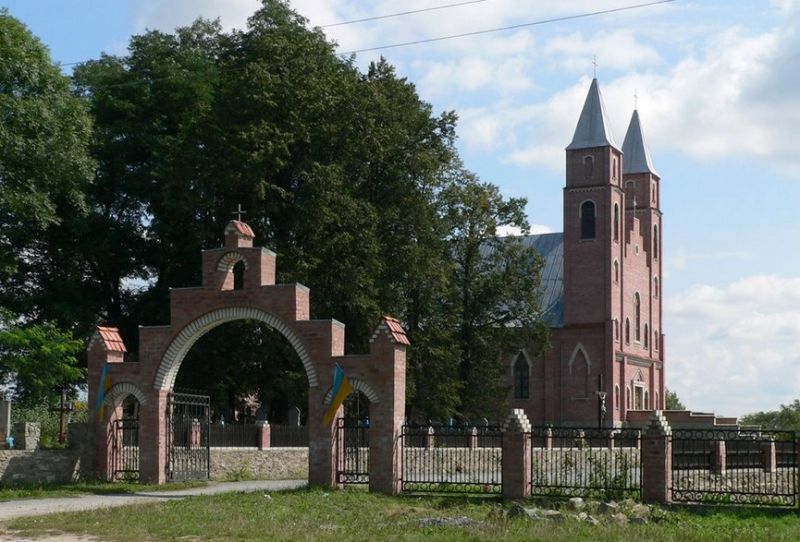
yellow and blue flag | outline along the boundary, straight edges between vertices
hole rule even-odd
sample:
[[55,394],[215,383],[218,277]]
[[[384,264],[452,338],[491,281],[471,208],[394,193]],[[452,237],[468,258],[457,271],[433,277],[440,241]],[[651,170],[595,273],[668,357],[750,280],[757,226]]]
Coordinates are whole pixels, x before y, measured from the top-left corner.
[[106,392],[112,387],[112,380],[110,375],[108,375],[108,363],[106,362],[103,366],[100,378],[96,408],[98,416],[98,420],[102,421],[104,419],[105,409],[104,401]]
[[345,399],[353,390],[352,385],[345,375],[339,364],[336,364],[334,371],[334,379],[331,396],[332,398],[328,409],[324,417],[323,421],[325,425],[330,425],[339,407]]

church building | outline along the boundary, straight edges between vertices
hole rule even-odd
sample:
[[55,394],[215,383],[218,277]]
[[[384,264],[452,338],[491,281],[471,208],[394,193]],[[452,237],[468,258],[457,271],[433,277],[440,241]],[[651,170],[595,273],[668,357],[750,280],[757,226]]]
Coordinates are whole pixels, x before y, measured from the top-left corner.
[[564,232],[527,236],[523,241],[536,248],[545,261],[542,273],[542,306],[551,329],[550,348],[543,356],[533,356],[526,347],[510,358],[508,368],[512,408],[522,408],[532,422],[541,424],[622,426],[629,412],[664,408],[664,332],[662,324],[662,214],[660,208],[660,181],[644,140],[638,111],[634,110],[621,149],[612,134],[597,80],[592,81],[571,142],[566,148],[566,184],[564,190]]

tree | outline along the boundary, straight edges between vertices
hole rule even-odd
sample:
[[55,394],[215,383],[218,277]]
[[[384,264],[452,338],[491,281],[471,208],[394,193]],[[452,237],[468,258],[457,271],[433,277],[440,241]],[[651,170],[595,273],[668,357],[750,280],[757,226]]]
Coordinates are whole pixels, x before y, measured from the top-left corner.
[[780,405],[779,409],[775,411],[762,411],[745,415],[741,418],[740,423],[747,425],[758,425],[765,429],[792,431],[800,431],[800,400],[795,399],[790,405]]
[[42,286],[41,277],[42,265],[52,261],[51,232],[68,217],[82,215],[85,210],[83,192],[91,177],[93,166],[87,146],[91,133],[90,117],[80,100],[70,94],[69,81],[51,61],[47,49],[19,21],[10,16],[6,9],[0,9],[0,141],[0,305],[14,308],[30,317],[42,317],[43,306],[30,300],[41,295]]
[[73,388],[85,379],[85,371],[80,366],[78,356],[84,349],[83,342],[74,338],[70,332],[61,330],[51,323],[24,325],[13,320],[9,313],[0,315],[0,380],[4,384],[10,384],[16,401],[26,405],[34,405],[51,400],[58,396],[61,390]]
[[665,406],[667,410],[686,410],[686,408],[680,400],[676,392],[668,389],[667,388],[665,396]]

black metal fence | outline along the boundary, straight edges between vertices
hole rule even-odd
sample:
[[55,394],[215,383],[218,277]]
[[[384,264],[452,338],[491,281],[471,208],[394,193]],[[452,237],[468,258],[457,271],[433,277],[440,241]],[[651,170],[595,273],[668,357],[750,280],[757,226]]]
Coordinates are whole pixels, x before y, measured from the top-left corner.
[[197,480],[204,480],[209,478],[210,468],[210,451],[209,428],[210,398],[207,396],[173,392],[168,395],[167,418],[167,439],[168,451],[167,476],[170,481]]
[[681,502],[720,503],[779,506],[797,506],[797,481],[798,471],[797,462],[796,437],[794,432],[732,429],[714,429],[710,430],[672,430],[672,499]]
[[356,421],[338,417],[337,422],[336,444],[337,456],[337,482],[343,484],[365,484],[369,482],[369,430],[367,426]]
[[533,427],[531,434],[531,495],[558,497],[570,497],[574,496],[611,498],[636,497],[641,496],[641,476],[640,431],[636,429],[609,429],[561,427]]
[[466,427],[442,426],[415,426],[407,425],[402,428],[401,436],[404,448],[404,460],[402,478],[402,490],[409,492],[451,492],[496,494],[502,491],[502,432],[500,426]]
[[209,428],[210,447],[257,447],[260,442],[260,427],[254,424],[249,424],[230,423],[226,424],[211,424]]
[[308,426],[288,425],[270,425],[270,447],[308,447],[309,443]]
[[130,481],[139,479],[139,424],[138,419],[119,419],[114,421],[113,432],[112,452],[110,458],[112,479]]

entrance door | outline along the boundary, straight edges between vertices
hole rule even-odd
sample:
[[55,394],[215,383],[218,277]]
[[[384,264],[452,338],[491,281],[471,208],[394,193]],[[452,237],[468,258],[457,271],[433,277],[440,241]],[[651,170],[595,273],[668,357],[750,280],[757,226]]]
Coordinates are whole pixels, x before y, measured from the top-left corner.
[[645,410],[645,402],[644,398],[645,392],[644,388],[641,386],[634,386],[635,394],[635,410]]
[[113,424],[113,430],[111,460],[111,471],[113,480],[139,480],[139,448],[138,435],[139,423],[137,418],[124,418],[115,420]]
[[167,418],[167,443],[168,447],[167,478],[171,481],[196,480],[209,480],[210,462],[210,446],[209,435],[210,413],[210,396],[173,392],[168,395]]

